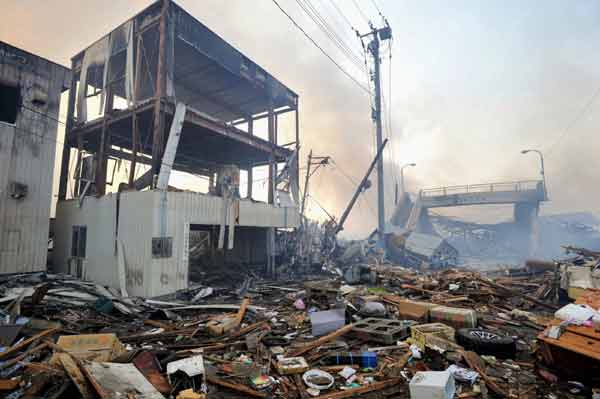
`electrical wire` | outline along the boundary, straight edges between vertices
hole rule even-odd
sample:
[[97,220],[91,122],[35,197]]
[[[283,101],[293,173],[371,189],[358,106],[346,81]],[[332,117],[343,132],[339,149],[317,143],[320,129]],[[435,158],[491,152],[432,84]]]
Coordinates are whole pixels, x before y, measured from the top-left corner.
[[328,23],[321,15],[311,2],[310,0],[296,0],[296,2],[305,13],[330,40],[346,57],[353,65],[359,69],[362,69],[360,57],[355,54],[354,52]]
[[371,2],[377,11],[380,16],[385,19],[382,13],[380,8],[377,4],[375,0],[371,0]]
[[356,84],[360,88],[367,93],[370,94],[369,89],[362,84],[357,80],[340,65],[307,33],[280,5],[276,0],[272,0],[273,2],[286,17],[292,22],[294,26],[302,32],[304,36],[332,62],[339,70]]
[[570,122],[567,125],[563,131],[560,135],[545,151],[547,156],[549,156],[560,142],[564,139],[571,130],[577,123],[588,111],[600,95],[600,86],[598,88]]
[[365,21],[368,25],[370,22],[370,21],[368,17],[366,15],[362,10],[358,4],[356,0],[352,0],[353,3],[355,7],[358,11],[361,16]]
[[349,26],[352,31],[356,33],[357,31],[358,33],[357,29],[355,29],[353,25],[348,18],[342,11],[335,2],[334,0],[329,0],[329,1],[333,6],[338,13],[346,22]]

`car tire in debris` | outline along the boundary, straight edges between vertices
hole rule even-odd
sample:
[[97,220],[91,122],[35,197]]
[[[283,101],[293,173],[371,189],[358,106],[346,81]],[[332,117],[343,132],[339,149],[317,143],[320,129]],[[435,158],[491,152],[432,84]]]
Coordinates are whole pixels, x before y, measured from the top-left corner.
[[488,330],[473,328],[466,328],[457,330],[456,335],[457,343],[464,347],[465,349],[474,351],[481,355],[492,355],[502,357],[513,357],[516,352],[516,344],[513,338],[500,335]]

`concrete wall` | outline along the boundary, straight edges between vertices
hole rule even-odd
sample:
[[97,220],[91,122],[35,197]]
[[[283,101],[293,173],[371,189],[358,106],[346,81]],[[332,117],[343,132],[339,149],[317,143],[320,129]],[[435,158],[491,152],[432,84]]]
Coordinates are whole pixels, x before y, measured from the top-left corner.
[[[15,124],[0,122],[0,273],[13,273],[45,270],[48,245],[48,235],[55,153],[61,91],[70,84],[70,71],[64,67],[0,42],[0,83],[11,86],[17,86],[20,94],[20,103]],[[10,185],[14,182],[26,185],[27,193],[23,198],[17,199],[11,197]]]
[[[219,225],[222,200],[218,197],[193,193],[178,192],[139,191],[107,195],[99,198],[87,197],[80,208],[77,200],[60,201],[57,206],[55,259],[60,271],[68,271],[73,226],[87,225],[87,238],[85,278],[119,289],[118,251],[123,247],[128,294],[138,296],[155,296],[186,288],[188,284],[189,260],[189,232],[191,224],[206,225]],[[290,221],[299,222],[297,208],[282,209],[265,204],[242,201],[240,205],[239,226],[245,227],[236,231],[237,240],[232,255],[253,263],[264,253],[262,249],[252,249],[256,242],[266,244],[264,240],[264,227],[295,227]],[[152,237],[172,237],[172,256],[167,258],[152,257]],[[259,236],[254,243],[245,242],[253,237],[248,227],[255,227]],[[115,252],[115,240],[119,248]],[[249,225],[253,221],[255,226]]]

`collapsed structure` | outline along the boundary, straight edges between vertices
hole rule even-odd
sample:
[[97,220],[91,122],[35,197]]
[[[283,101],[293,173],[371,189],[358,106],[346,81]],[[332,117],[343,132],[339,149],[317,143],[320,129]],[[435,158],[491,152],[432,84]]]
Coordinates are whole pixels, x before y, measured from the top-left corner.
[[[206,243],[207,256],[232,256],[244,263],[266,263],[273,272],[275,229],[297,227],[300,219],[298,209],[298,170],[297,153],[299,146],[298,95],[242,54],[173,2],[159,0],[72,58],[72,76],[67,115],[67,129],[61,169],[56,231],[55,262],[59,270],[117,288],[132,295],[153,296],[188,287],[190,272],[189,254],[191,247],[197,255],[198,243]],[[202,193],[176,190],[168,184],[172,169],[203,177],[207,182]],[[267,168],[267,204],[253,201],[253,171],[260,167]],[[293,142],[280,146],[281,131],[279,122],[287,116]],[[114,169],[123,163],[128,164],[128,181],[118,184]],[[245,172],[247,191],[240,194],[240,170]],[[255,127],[266,122],[266,139],[259,137]]]
[[0,41],[0,273],[31,272],[45,270],[47,251],[54,162],[57,142],[57,129],[61,94],[70,86],[70,72],[67,68],[7,44]]

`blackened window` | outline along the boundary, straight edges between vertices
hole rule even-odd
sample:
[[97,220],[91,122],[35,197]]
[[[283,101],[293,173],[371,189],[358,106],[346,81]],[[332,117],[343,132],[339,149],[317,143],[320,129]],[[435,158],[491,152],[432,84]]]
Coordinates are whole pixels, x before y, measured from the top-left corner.
[[86,246],[87,226],[72,226],[72,244],[71,255],[72,257],[85,258],[86,254]]
[[16,86],[12,86],[0,83],[0,121],[9,123],[14,124],[16,121],[18,112],[19,104],[19,88]]

